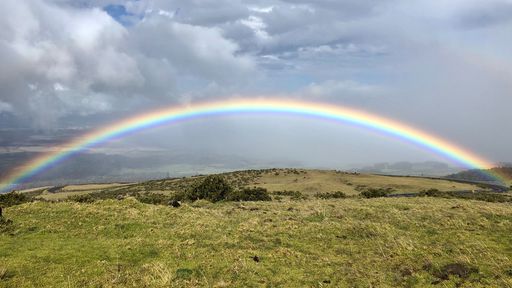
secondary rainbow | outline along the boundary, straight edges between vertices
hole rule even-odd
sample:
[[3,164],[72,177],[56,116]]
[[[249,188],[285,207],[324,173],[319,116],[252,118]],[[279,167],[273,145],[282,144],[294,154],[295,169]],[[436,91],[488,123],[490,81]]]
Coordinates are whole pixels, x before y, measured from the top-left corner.
[[244,113],[270,113],[296,115],[340,122],[381,132],[395,138],[402,139],[427,149],[437,154],[470,168],[486,169],[492,167],[493,163],[459,146],[428,133],[399,122],[362,111],[346,107],[292,100],[256,98],[257,99],[235,99],[181,106],[175,106],[134,116],[123,120],[86,134],[60,146],[31,160],[27,163],[15,169],[6,177],[0,181],[0,191],[12,189],[35,175],[56,164],[70,156],[108,141],[112,139],[116,139],[141,130],[190,119],[203,117]]

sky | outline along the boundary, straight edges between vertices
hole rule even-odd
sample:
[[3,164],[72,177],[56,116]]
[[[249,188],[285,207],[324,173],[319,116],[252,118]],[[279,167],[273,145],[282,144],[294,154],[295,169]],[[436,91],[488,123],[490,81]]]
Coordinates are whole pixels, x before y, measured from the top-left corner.
[[[495,162],[512,162],[512,134],[510,130],[512,92],[512,0],[453,0],[449,1],[365,0],[251,0],[135,0],[131,1],[97,0],[1,0],[0,5],[0,152],[42,151],[91,130],[123,118],[162,107],[238,97],[279,97],[352,107],[397,120],[439,136]],[[293,164],[316,167],[344,167],[364,163],[408,161],[448,161],[412,145],[349,126],[295,117],[248,116],[201,119],[144,132],[97,147],[97,152],[125,154],[129,151],[167,151],[174,154],[236,155],[254,160],[267,160],[276,165]]]

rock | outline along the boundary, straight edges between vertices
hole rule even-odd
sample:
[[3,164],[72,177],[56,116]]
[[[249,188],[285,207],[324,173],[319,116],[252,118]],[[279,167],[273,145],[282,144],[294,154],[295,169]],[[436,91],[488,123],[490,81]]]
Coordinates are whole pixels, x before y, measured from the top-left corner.
[[175,200],[171,200],[169,204],[170,205],[175,208],[177,208],[181,206],[182,205],[178,202],[180,201]]

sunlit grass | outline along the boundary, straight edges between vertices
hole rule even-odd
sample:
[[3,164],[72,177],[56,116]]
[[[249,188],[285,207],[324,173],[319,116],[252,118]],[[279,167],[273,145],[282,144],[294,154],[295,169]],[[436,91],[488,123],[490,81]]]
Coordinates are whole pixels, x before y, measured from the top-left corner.
[[[120,201],[109,200],[86,204],[67,202],[53,203],[35,202],[7,208],[3,214],[14,222],[0,233],[0,286],[11,287],[167,287],[171,286],[238,287],[271,286],[302,287],[364,287],[429,286],[438,284],[442,287],[504,287],[512,285],[512,237],[512,205],[455,199],[424,198],[402,199],[353,199],[225,203],[212,204],[205,201],[183,205],[179,208],[142,204],[131,198]],[[442,276],[447,264],[469,266],[467,274]]]
[[[444,180],[415,177],[393,177],[367,174],[347,173],[338,171],[326,170],[286,169],[268,169],[266,170],[254,170],[230,172],[222,174],[232,185],[238,188],[245,187],[261,187],[266,189],[270,192],[281,191],[297,191],[305,196],[313,197],[318,193],[329,193],[340,191],[349,196],[359,195],[360,192],[369,189],[389,188],[395,193],[417,193],[423,190],[434,189],[441,191],[468,190],[478,190],[483,189],[475,185]],[[56,193],[43,192],[39,197],[48,200],[61,200],[69,197],[93,192],[132,191],[144,191],[169,195],[190,187],[197,181],[201,181],[203,176],[164,180],[156,180],[132,184],[102,184],[72,185],[64,187]]]

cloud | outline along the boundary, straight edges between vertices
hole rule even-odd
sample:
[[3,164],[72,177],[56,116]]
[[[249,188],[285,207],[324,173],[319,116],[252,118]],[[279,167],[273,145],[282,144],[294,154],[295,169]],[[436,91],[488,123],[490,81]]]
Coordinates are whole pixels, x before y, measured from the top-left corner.
[[20,115],[29,115],[36,126],[49,127],[56,125],[60,118],[71,114],[89,115],[108,112],[114,108],[124,110],[151,104],[152,99],[166,99],[167,103],[179,101],[179,89],[186,89],[177,84],[191,82],[205,86],[213,82],[227,85],[236,81],[243,81],[243,77],[254,70],[251,57],[238,54],[238,46],[235,42],[225,39],[219,29],[175,22],[164,15],[150,15],[129,27],[125,27],[99,7],[81,7],[78,3],[39,1],[21,1],[7,0],[0,3],[0,58],[3,64],[0,80],[1,102],[12,112],[16,112]]
[[0,113],[5,112],[11,112],[12,110],[12,106],[10,104],[0,101]]
[[383,93],[383,88],[370,85],[366,85],[353,81],[346,80],[344,81],[339,81],[329,80],[321,83],[312,83],[306,87],[302,93],[309,96],[313,97],[324,98],[324,97],[333,99],[338,98],[373,97],[377,96]]
[[[387,116],[436,133],[500,161],[509,154],[512,138],[506,134],[512,99],[509,95],[512,57],[509,52],[512,42],[511,1],[505,0],[405,1],[351,0],[345,1],[323,0],[316,1],[257,0],[250,3],[240,0],[171,1],[163,0],[122,1],[118,0],[32,0],[22,1],[6,0],[0,2],[0,91],[3,114],[28,115],[36,126],[55,126],[82,123],[98,123],[152,108],[178,103],[215,99],[232,95],[288,95],[316,101],[339,103]],[[212,127],[209,133],[217,135]]]
[[[62,8],[40,1],[2,1],[2,15],[0,21],[2,28],[0,52],[4,65],[0,79],[0,92],[3,96],[3,101],[9,103],[15,111],[37,116],[34,120],[42,126],[51,125],[60,117],[77,111],[66,105],[69,101],[60,96],[61,90],[69,90],[68,97],[77,98],[79,103],[92,95],[97,95],[95,90],[110,89],[140,85],[143,81],[133,58],[126,54],[122,44],[126,33],[125,29],[100,9],[82,9]],[[81,110],[88,108],[76,107]]]
[[250,57],[236,54],[238,50],[238,45],[234,42],[223,38],[220,29],[197,26],[169,21],[165,19],[151,18],[140,23],[133,29],[130,40],[132,45],[138,52],[147,57],[167,61],[176,69],[181,73],[186,73],[213,81],[230,82],[233,76],[252,72],[253,65]]

